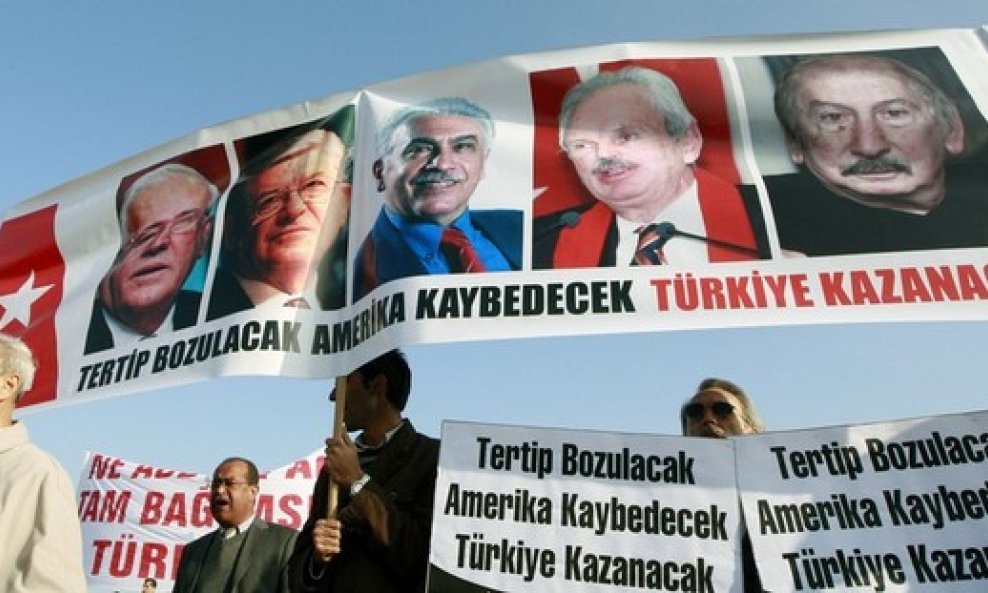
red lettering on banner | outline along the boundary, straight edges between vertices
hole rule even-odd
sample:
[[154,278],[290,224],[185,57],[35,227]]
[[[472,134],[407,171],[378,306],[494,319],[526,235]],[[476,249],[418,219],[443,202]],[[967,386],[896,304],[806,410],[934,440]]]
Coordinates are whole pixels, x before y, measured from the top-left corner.
[[183,492],[177,492],[167,495],[161,492],[151,491],[146,495],[139,522],[141,525],[156,524],[156,525],[185,527],[190,525],[194,527],[203,527],[212,526],[213,520],[209,508],[210,493],[205,491],[194,494],[190,503],[187,502],[187,495]]
[[291,493],[278,497],[277,501],[272,494],[259,494],[255,509],[255,515],[265,521],[297,529],[301,527],[307,514],[307,510],[311,503],[311,496],[305,498],[297,494]]
[[285,479],[301,479],[306,480],[315,479],[322,470],[325,459],[325,455],[319,455],[310,461],[308,458],[298,460],[293,463],[285,470]]
[[296,477],[300,477],[304,479],[311,479],[313,476],[311,464],[309,463],[308,459],[302,459],[297,461],[287,468],[285,476],[288,479],[295,479]]
[[140,464],[135,467],[130,478],[137,479],[143,478],[146,479],[161,479],[174,477],[182,479],[193,478],[198,475],[194,472],[186,472],[156,468],[152,466]]
[[302,518],[296,507],[302,506],[302,497],[296,494],[290,494],[279,498],[279,508],[285,516],[285,519],[279,521],[280,524],[296,529],[300,529],[302,522]]
[[126,463],[120,459],[110,457],[106,457],[99,454],[94,454],[88,478],[92,479],[119,479],[121,475],[118,470]]
[[94,490],[80,492],[79,513],[80,520],[84,522],[121,523],[125,521],[127,508],[131,499],[132,491],[118,491],[112,490],[104,492]]
[[[958,267],[958,274],[961,287],[962,295],[965,300],[983,300],[988,299],[988,286],[982,276],[973,265],[963,265]],[[988,275],[988,265],[984,270]]]
[[710,277],[704,276],[695,276],[691,273],[678,273],[672,278],[653,279],[649,282],[655,292],[656,304],[658,311],[667,311],[674,307],[682,311],[705,310],[750,309],[800,307],[811,307],[815,304],[811,298],[807,274],[763,275],[756,271],[749,276]]
[[185,544],[168,544],[157,542],[146,542],[136,541],[133,534],[123,534],[117,540],[98,539],[93,541],[93,562],[89,572],[91,576],[107,575],[114,578],[142,578],[168,579],[175,580],[181,555]]
[[54,228],[57,207],[53,205],[37,211],[4,221],[0,228],[0,331],[21,338],[31,349],[39,365],[32,388],[24,394],[17,406],[22,407],[54,401],[57,397],[58,361],[58,342],[55,324],[55,314],[62,300],[65,267],[64,260],[56,242]]
[[988,300],[988,268],[980,270],[975,265],[965,264],[954,267],[944,266],[889,268],[870,270],[856,270],[819,273],[819,280],[825,303],[829,306],[892,304]]

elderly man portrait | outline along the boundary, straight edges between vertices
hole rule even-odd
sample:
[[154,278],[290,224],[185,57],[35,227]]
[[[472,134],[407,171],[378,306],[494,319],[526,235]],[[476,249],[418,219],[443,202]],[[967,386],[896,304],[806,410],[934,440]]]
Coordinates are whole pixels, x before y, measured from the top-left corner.
[[182,289],[194,265],[208,247],[212,229],[211,208],[219,193],[217,187],[193,167],[171,162],[143,174],[126,189],[120,209],[120,227],[123,243],[112,266],[99,284],[85,344],[85,354],[122,346],[129,347],[140,339],[166,331],[190,327],[196,323],[201,297],[201,291]]
[[73,482],[55,459],[32,443],[24,423],[13,419],[13,413],[17,404],[32,386],[36,372],[34,355],[22,340],[0,333],[0,591],[7,593],[78,593],[86,591],[81,533]]
[[335,266],[337,260],[345,260],[345,241],[350,199],[350,181],[347,177],[348,148],[353,137],[353,108],[346,107],[324,120],[292,129],[286,133],[275,132],[273,142],[268,136],[243,142],[243,169],[228,198],[223,232],[222,253],[211,290],[207,319],[213,319],[266,304],[304,309],[331,309],[343,306],[345,268]]
[[[698,166],[704,141],[697,121],[684,102],[676,85],[669,77],[649,68],[631,66],[614,72],[602,72],[577,84],[566,93],[558,119],[559,143],[591,198],[568,210],[536,216],[533,226],[533,268],[554,268],[671,264],[759,259],[759,252],[750,216],[738,188]],[[687,237],[675,232],[680,230],[695,236]]]
[[214,471],[210,483],[209,509],[217,525],[217,529],[189,543],[182,551],[173,593],[288,593],[287,566],[298,534],[295,530],[254,517],[260,487],[257,467],[250,460],[238,457],[230,457],[221,462]]
[[[988,245],[988,195],[984,162],[962,162],[968,132],[955,100],[919,69],[891,57],[864,55],[826,55],[800,59],[782,74],[775,91],[775,111],[785,132],[788,154],[800,173],[765,178],[782,249],[810,256],[980,246]],[[934,69],[942,74],[950,68],[945,62]]]
[[487,111],[466,99],[447,97],[404,108],[392,115],[379,132],[378,155],[372,171],[385,204],[354,259],[354,301],[379,286],[394,279],[415,275],[504,271],[521,269],[522,213],[514,210],[478,210],[470,208],[470,200],[483,176],[495,133],[494,122]]

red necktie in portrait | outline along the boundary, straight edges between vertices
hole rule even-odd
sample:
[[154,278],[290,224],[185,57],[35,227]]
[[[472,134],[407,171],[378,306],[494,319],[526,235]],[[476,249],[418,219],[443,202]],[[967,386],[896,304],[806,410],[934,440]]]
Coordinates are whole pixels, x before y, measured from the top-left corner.
[[472,244],[462,231],[454,227],[447,227],[443,232],[440,243],[439,249],[446,259],[449,265],[451,273],[476,273],[485,272],[486,268]]

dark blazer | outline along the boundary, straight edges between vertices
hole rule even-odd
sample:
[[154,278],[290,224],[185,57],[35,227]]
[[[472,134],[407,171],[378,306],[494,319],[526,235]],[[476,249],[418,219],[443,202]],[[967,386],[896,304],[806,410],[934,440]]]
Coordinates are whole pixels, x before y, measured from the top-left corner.
[[[358,300],[376,287],[392,280],[410,276],[425,275],[429,273],[413,251],[408,246],[382,209],[371,230],[358,251],[354,260],[353,301]],[[523,217],[521,211],[509,210],[470,210],[470,218],[473,225],[499,249],[513,270],[521,269],[522,233]]]
[[324,515],[328,496],[328,475],[322,471],[315,486],[310,516],[299,537],[289,566],[293,592],[341,593],[363,591],[376,593],[423,592],[427,572],[439,449],[439,441],[416,432],[407,419],[376,460],[363,469],[372,478],[354,498],[344,488],[340,491],[338,517],[343,525],[341,552],[330,562],[321,579],[311,579],[312,531],[316,519]]
[[[114,347],[112,336],[104,315],[104,309],[97,298],[93,306],[84,349],[84,354],[90,354],[110,349]],[[180,290],[174,303],[173,330],[182,329],[196,325],[201,298],[201,293],[197,291]]]
[[943,201],[929,213],[920,215],[883,208],[869,207],[833,193],[810,172],[765,177],[781,248],[811,256],[819,256],[988,246],[988,175],[984,166],[953,166],[946,169],[946,192]]
[[253,303],[235,276],[224,265],[219,265],[215,270],[206,317],[207,321],[253,308]]
[[[288,593],[287,565],[298,534],[295,530],[255,518],[248,530],[230,582],[231,586],[230,593]],[[213,531],[187,544],[182,553],[173,593],[224,593],[200,591],[197,584],[203,564],[211,546],[216,544],[217,533]]]

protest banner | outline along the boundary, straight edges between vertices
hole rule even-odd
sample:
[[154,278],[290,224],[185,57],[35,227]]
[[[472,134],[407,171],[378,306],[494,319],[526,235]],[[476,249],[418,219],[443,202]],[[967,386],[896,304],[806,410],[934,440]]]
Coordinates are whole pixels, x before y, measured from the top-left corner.
[[[0,230],[0,331],[22,336],[41,358],[39,377],[20,405],[48,405],[118,395],[224,375],[259,374],[320,378],[340,375],[394,346],[469,340],[819,323],[985,319],[988,315],[988,202],[983,198],[988,156],[988,58],[980,29],[615,45],[511,57],[369,86],[201,130],[16,205]],[[841,97],[847,88],[882,88],[863,98]]]
[[731,441],[721,440],[448,422],[444,422],[435,500],[428,590],[432,592],[495,591],[614,591],[643,590],[741,592],[739,553],[740,520]]
[[[143,579],[149,577],[157,579],[159,591],[171,591],[184,545],[217,528],[209,508],[209,474],[165,469],[89,451],[78,484],[80,519],[83,539],[84,567],[90,593],[108,593],[138,590]],[[313,486],[322,466],[323,453],[320,449],[290,464],[261,475],[255,515],[262,520],[299,530],[308,517]]]
[[888,423],[760,434],[735,440],[742,504],[764,588],[773,591],[838,591],[939,592],[984,590],[988,569],[988,411]]

